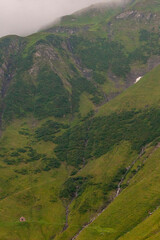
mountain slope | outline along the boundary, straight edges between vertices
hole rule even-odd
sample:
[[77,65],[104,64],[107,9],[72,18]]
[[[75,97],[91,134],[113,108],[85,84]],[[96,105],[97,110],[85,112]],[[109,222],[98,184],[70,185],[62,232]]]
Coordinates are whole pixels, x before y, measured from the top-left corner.
[[98,113],[98,115],[105,115],[115,111],[121,111],[135,109],[144,109],[150,107],[156,107],[158,108],[160,103],[159,100],[159,87],[160,81],[159,76],[160,70],[160,66],[158,66],[150,72],[143,77],[139,82],[134,85],[129,89],[113,100],[101,107],[101,108]]
[[[53,115],[56,117],[72,116],[79,111],[79,103],[82,92],[87,92],[87,98],[96,106],[110,100],[129,86],[133,84],[137,77],[141,76],[160,63],[160,59],[157,57],[159,53],[159,38],[157,26],[159,17],[158,13],[152,17],[153,13],[148,20],[148,11],[143,11],[137,19],[136,15],[139,8],[139,4],[132,15],[127,16],[129,6],[127,4],[126,11],[123,7],[117,8],[113,7],[111,16],[106,18],[106,14],[111,11],[109,7],[104,12],[103,19],[98,24],[98,28],[93,31],[89,28],[84,32],[73,31],[71,23],[67,23],[72,28],[71,32],[65,34],[61,30],[62,25],[54,27],[55,31],[47,30],[24,39],[16,37],[1,38],[1,60],[2,64],[1,68],[2,102],[1,121],[23,116],[28,113],[34,114],[37,118],[47,117]],[[56,89],[56,93],[49,91],[51,85]],[[43,82],[47,79],[47,83],[44,90]],[[124,11],[121,17],[117,11]],[[134,32],[132,26],[127,26],[132,23],[135,27]],[[87,20],[82,26],[86,26],[88,24]],[[99,13],[94,12],[95,16],[99,16]],[[120,32],[125,39],[118,35]],[[17,93],[13,92],[16,87]],[[133,39],[132,34],[137,38]],[[67,25],[63,26],[67,30]],[[99,30],[99,36],[96,35]],[[116,27],[119,29],[117,33]],[[13,54],[14,47],[16,49]]]
[[[95,239],[129,239],[129,236],[131,235],[131,239],[136,239],[136,235],[134,235],[134,229],[132,234],[127,234],[125,233],[129,232],[137,225],[141,222],[145,221],[146,218],[150,218],[150,214],[159,207],[158,186],[159,178],[158,180],[159,173],[158,169],[157,169],[159,165],[158,161],[159,157],[159,149],[152,152],[149,158],[145,159],[146,155],[142,158],[140,160],[139,164],[144,164],[144,166],[139,166],[137,169],[138,173],[128,182],[128,186],[112,204],[103,212],[101,216],[96,219],[93,224],[92,224],[81,233],[76,239],[92,239],[93,235]],[[145,239],[142,237],[137,235],[138,239]],[[143,228],[142,232],[145,236]]]
[[[10,36],[0,39],[0,87],[1,91],[0,106],[0,127],[1,131],[0,148],[0,239],[9,240],[12,235],[12,240],[31,240],[44,239],[48,240],[95,239],[157,239],[159,232],[158,218],[159,208],[159,171],[160,113],[159,106],[160,102],[159,87],[160,76],[159,7],[159,1],[132,1],[124,5],[90,8],[76,14],[62,18],[61,23],[25,38]],[[139,82],[134,83],[139,76],[144,76]],[[22,215],[27,221],[19,222]]]
[[[100,194],[96,196],[96,192],[101,190],[106,195],[103,203],[100,203],[101,207],[96,210],[97,214],[91,214],[90,221],[85,221],[83,226],[88,226],[85,230],[80,233],[76,239],[91,239],[97,237],[97,239],[115,239],[125,232],[132,229],[135,225],[140,223],[149,211],[156,209],[159,203],[159,195],[157,192],[158,183],[157,172],[153,173],[149,179],[147,171],[158,171],[159,167],[158,162],[159,156],[158,153],[154,160],[152,160],[152,155],[157,151],[160,133],[159,122],[160,117],[159,112],[159,108],[155,100],[155,105],[148,106],[143,109],[143,107],[137,111],[134,106],[134,101],[132,110],[128,109],[121,109],[105,117],[94,118],[90,124],[90,130],[88,134],[88,140],[87,145],[84,150],[86,160],[88,163],[84,169],[79,172],[83,175],[83,171],[85,171],[93,177],[95,186],[91,188],[94,195],[89,194],[84,202],[83,208],[91,209],[94,207],[91,205],[92,199],[96,205],[95,195],[96,199],[101,199]],[[66,234],[57,239],[71,239],[70,231],[75,231],[73,226],[77,219],[81,219],[77,215],[77,207],[74,215],[76,219],[71,216],[70,219],[70,226],[72,230],[68,229]],[[129,150],[130,155],[125,159],[128,160],[121,165],[119,161],[123,154],[118,152],[116,156],[116,160],[119,163],[114,162],[114,154],[116,154],[116,148],[117,144],[126,154]],[[159,74],[152,78],[153,74],[149,74],[147,78],[150,84],[155,85],[158,90],[159,87]],[[138,95],[139,92],[138,83],[136,87],[132,87],[127,90],[128,96],[129,97],[124,100],[129,101],[130,97],[129,93],[134,89],[134,93]],[[97,158],[106,152],[110,152],[112,161],[109,163],[105,154],[101,159]],[[66,156],[63,148],[65,136],[61,138],[61,142],[59,150],[62,149],[61,155]],[[109,205],[109,207],[102,213],[102,217],[94,221],[94,224],[90,224],[100,212]],[[71,164],[72,162],[72,155],[70,155],[70,147],[67,146],[67,152]],[[139,180],[136,186],[134,180],[142,173],[139,178],[142,183],[139,188]],[[119,101],[120,95],[112,101],[115,103],[125,103],[125,101]],[[115,165],[117,173],[110,176],[108,171],[113,170]],[[113,199],[125,187],[124,194],[120,194],[116,200]],[[128,141],[131,144],[129,149],[124,142],[124,140]],[[145,199],[145,183],[148,187],[146,192],[147,196],[144,202],[143,196]],[[133,194],[130,185],[133,180],[133,186],[134,192]],[[160,72],[159,66],[152,72]],[[138,203],[137,196],[138,192],[140,194]],[[74,133],[77,138],[78,135],[78,131]],[[142,81],[141,84],[145,86],[145,81]],[[99,176],[98,187],[96,180]],[[107,112],[107,107],[110,103],[105,106]],[[157,96],[158,103],[160,97]],[[114,105],[111,100],[112,105],[114,110]],[[79,151],[75,153],[79,156]],[[93,160],[88,162],[88,158]],[[117,225],[112,226],[112,222]],[[148,163],[150,167],[146,167]],[[133,213],[133,209],[135,209],[134,215]],[[114,212],[116,216],[112,216]],[[125,212],[128,208],[128,213]],[[104,216],[108,213],[105,219]],[[71,219],[74,219],[72,224]],[[152,95],[152,88],[150,93]],[[124,205],[124,198],[126,202]],[[120,203],[116,204],[118,200]],[[73,204],[73,209],[75,208]]]

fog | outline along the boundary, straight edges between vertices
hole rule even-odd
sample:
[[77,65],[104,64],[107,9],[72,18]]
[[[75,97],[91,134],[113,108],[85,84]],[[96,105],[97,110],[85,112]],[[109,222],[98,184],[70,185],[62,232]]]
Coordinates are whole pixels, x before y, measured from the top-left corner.
[[[62,16],[67,15],[93,4],[102,2],[102,0],[0,0],[0,37],[11,34],[15,34],[23,36],[33,33],[37,31],[42,27],[54,21],[58,18]],[[103,0],[103,2],[107,2],[114,1],[119,2],[125,0]]]

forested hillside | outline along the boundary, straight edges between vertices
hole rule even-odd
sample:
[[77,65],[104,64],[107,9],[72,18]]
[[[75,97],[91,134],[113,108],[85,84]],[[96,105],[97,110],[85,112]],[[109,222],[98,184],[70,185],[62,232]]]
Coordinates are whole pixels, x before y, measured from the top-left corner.
[[[53,26],[27,37],[7,36],[0,39],[0,187],[0,240],[64,240],[107,240],[145,240],[155,240],[160,237],[159,200],[160,114],[160,5],[159,0],[136,0],[120,5],[114,4],[93,6],[71,15],[63,17],[60,22]],[[20,217],[24,217],[25,221],[21,222]]]

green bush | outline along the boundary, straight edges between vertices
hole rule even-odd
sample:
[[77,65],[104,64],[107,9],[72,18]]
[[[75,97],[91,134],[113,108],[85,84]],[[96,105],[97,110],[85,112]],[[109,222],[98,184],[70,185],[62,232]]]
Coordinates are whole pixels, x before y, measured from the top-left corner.
[[25,153],[26,151],[27,150],[23,148],[19,148],[18,150],[17,148],[17,152],[21,153]]
[[37,153],[37,151],[35,149],[31,148],[30,148],[28,153],[27,154],[29,158],[25,161],[27,162],[31,162],[39,160],[42,158],[42,155]]
[[88,178],[84,177],[77,177],[75,178],[70,178],[65,182],[61,191],[60,192],[60,198],[68,200],[70,200],[75,197],[76,193],[77,193],[78,196],[83,193],[84,190],[88,181]]
[[3,160],[5,164],[6,163],[8,165],[17,165],[17,160],[15,159],[10,159],[6,158]]
[[20,156],[19,152],[17,151],[13,152],[9,155],[12,157],[15,157]]
[[77,37],[76,36],[72,36],[69,41],[73,49],[73,52],[79,56],[84,66],[95,71],[103,71],[105,72],[111,68],[113,73],[118,76],[123,77],[124,77],[129,73],[130,69],[130,63],[128,58],[128,54],[125,49],[125,48],[121,43],[114,41],[109,41],[105,39],[101,38],[94,39],[94,41],[90,41],[86,39]]
[[43,170],[46,171],[50,171],[50,170],[55,168],[59,168],[61,164],[59,160],[53,157],[51,158],[49,158],[46,157],[42,159],[43,163],[44,167],[43,165]]
[[69,92],[65,89],[61,80],[56,73],[54,73],[51,69],[47,67],[43,67],[40,71],[37,78],[37,83],[38,83],[36,91],[35,112],[35,116],[39,118],[43,118],[51,116],[60,117],[62,117],[70,112]]
[[17,173],[23,175],[27,175],[28,174],[28,170],[24,168],[17,170],[14,171]]
[[55,137],[55,134],[59,132],[60,132],[61,128],[64,129],[68,127],[68,126],[51,120],[46,121],[41,127],[40,127],[35,131],[35,135],[38,140],[51,141],[53,141]]
[[65,161],[69,164],[77,167],[83,164],[85,159],[86,164],[87,160],[93,156],[97,158],[101,156],[111,150],[114,146],[118,144],[122,141],[129,141],[131,144],[133,149],[139,153],[144,146],[160,136],[160,127],[159,123],[160,119],[160,110],[155,108],[151,108],[146,110],[138,111],[129,111],[118,113],[111,114],[110,116],[104,117],[100,117],[92,119],[93,120],[89,119],[74,127],[69,129],[60,137],[56,139],[57,146],[55,150],[57,157],[60,161]]

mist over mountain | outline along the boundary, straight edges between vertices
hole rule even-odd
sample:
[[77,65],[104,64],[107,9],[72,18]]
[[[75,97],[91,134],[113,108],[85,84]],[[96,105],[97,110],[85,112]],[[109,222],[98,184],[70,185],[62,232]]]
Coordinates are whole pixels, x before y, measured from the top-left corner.
[[73,12],[86,7],[92,4],[103,2],[116,2],[120,3],[124,0],[80,0],[82,1],[76,0],[38,0],[0,0],[0,37],[6,35],[12,34],[16,34],[22,36],[30,34],[37,31],[42,27],[46,25],[51,23],[58,18],[64,15],[72,14]]

